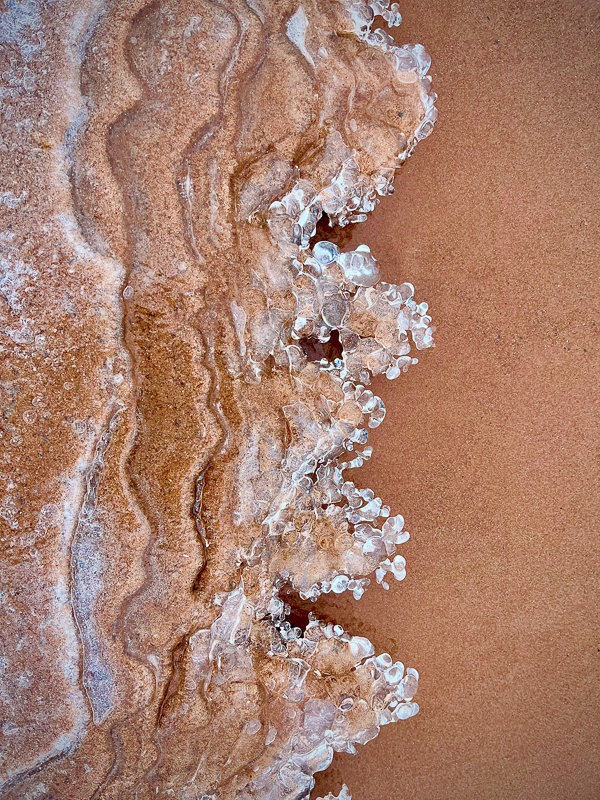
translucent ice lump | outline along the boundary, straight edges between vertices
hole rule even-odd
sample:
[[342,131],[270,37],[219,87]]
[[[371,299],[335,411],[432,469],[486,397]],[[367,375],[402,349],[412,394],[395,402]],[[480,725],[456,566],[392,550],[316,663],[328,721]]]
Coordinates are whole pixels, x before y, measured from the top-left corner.
[[331,792],[326,795],[328,796],[315,799],[317,800],[352,800],[351,794],[349,793],[348,788],[344,783],[338,795],[333,795]]

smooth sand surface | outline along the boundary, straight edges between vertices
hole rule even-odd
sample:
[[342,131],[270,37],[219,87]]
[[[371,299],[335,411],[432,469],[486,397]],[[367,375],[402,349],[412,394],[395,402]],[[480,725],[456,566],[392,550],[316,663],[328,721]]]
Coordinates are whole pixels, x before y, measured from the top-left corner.
[[372,586],[358,605],[327,600],[322,608],[421,672],[418,717],[389,727],[355,756],[337,756],[331,769],[318,779],[318,790],[340,789],[343,776],[356,800],[592,800],[600,799],[600,580],[598,522],[598,391],[600,112],[600,4],[581,2],[424,2],[403,2],[398,41],[422,41],[432,56],[440,119],[435,131],[398,175],[395,198],[384,201],[369,222],[359,226],[352,239],[370,244],[388,280],[414,282],[417,300],[427,300],[437,328],[435,350],[424,352],[419,365],[397,381],[380,387],[389,412],[385,422],[370,438],[376,453],[360,472],[360,484],[371,487],[405,517],[412,539],[402,550],[408,561],[408,577],[388,592]]

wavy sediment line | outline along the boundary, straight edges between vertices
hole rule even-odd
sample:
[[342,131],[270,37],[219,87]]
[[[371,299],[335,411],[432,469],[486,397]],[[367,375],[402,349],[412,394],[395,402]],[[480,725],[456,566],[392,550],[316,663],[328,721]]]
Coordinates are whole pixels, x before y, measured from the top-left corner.
[[[148,595],[152,596],[154,582],[160,590],[160,585],[165,586],[165,582],[153,562],[153,549],[158,541],[165,536],[165,528],[174,526],[168,522],[161,527],[160,517],[156,513],[157,503],[148,500],[147,488],[140,484],[140,477],[149,465],[150,469],[156,469],[156,463],[145,457],[136,458],[136,450],[143,446],[144,438],[152,445],[152,441],[156,439],[156,433],[143,429],[148,419],[138,399],[138,419],[140,423],[136,443],[130,457],[129,464],[130,482],[139,503],[145,511],[146,517],[150,519],[153,535],[148,545],[146,560],[146,579],[136,594],[127,600],[127,610],[124,609],[124,627],[131,629],[132,614],[138,618],[141,605],[147,603]],[[136,256],[135,228],[129,224],[129,255],[127,259],[131,266],[128,275],[127,284],[133,287],[134,295],[132,300],[126,303],[127,310],[125,318],[126,337],[138,377],[136,382],[142,392],[148,391],[149,379],[163,383],[165,379],[165,370],[154,370],[154,379],[143,363],[148,352],[155,349],[160,340],[157,336],[163,330],[169,338],[169,323],[163,318],[159,328],[140,342],[139,336],[132,332],[139,320],[139,310],[144,304],[144,296],[150,300],[150,306],[156,306],[152,297],[152,281],[145,283],[143,277],[138,281],[141,272],[139,260]],[[111,145],[111,159],[115,173],[120,179],[124,198],[132,197],[131,180],[135,180],[136,167],[130,173],[130,177],[123,180],[124,175],[122,167],[123,159],[127,159],[126,151],[129,134],[128,129],[135,125],[135,119],[142,111],[144,102],[148,102],[148,97],[143,97],[134,107],[126,112],[113,127],[112,139],[113,143],[120,138],[122,142],[117,149]],[[149,661],[155,665],[157,678],[156,692],[151,704],[152,708],[164,693],[161,685],[165,680],[169,686],[168,665],[162,666],[163,656],[149,653],[146,645],[138,643],[133,649],[129,648],[131,654],[140,659]],[[186,622],[189,613],[174,613],[171,607],[170,612],[176,627],[184,630],[190,623]],[[123,782],[117,777],[123,769],[123,764],[119,769],[114,770],[108,782],[112,791]],[[189,377],[180,384],[187,386],[190,393],[198,394],[198,380]],[[143,21],[139,15],[132,25],[131,34],[138,32],[138,36],[128,36],[137,43],[140,39],[137,28],[143,27]],[[162,436],[167,440],[173,434],[168,431],[168,421],[163,418],[158,424]],[[127,727],[147,725],[142,718],[131,718],[124,723]],[[198,522],[199,516],[196,512],[197,535],[195,542],[201,544],[204,551],[205,545]],[[190,510],[187,505],[182,512],[182,525],[189,526]],[[129,55],[130,66],[136,74],[140,83],[144,85],[143,76],[135,68],[134,59]],[[135,623],[139,629],[151,634],[151,624],[141,625],[137,619]],[[160,318],[163,309],[155,311],[148,308],[141,311],[148,315],[148,311]],[[205,562],[203,552],[200,559],[200,569],[196,568],[196,580]],[[174,176],[178,173],[176,158],[170,173]],[[196,415],[192,413],[188,415],[197,431]],[[198,119],[189,115],[190,125],[198,126]],[[160,762],[160,754],[154,760],[154,766],[149,767],[151,772]],[[215,434],[212,433],[213,444],[209,445],[208,452],[215,448]],[[198,491],[199,482],[196,480],[196,504],[200,498]],[[145,223],[139,221],[139,217],[133,208],[133,218],[138,216],[137,222],[140,227]],[[211,125],[215,129],[219,122],[218,118],[213,118]],[[207,452],[194,458],[196,462],[199,456],[206,462]],[[192,246],[192,251],[198,260],[199,251]],[[186,586],[181,586],[179,594],[184,596]],[[201,339],[198,339],[198,350],[202,351]],[[161,279],[156,282],[159,296]],[[205,430],[209,423],[199,425],[201,429]],[[191,448],[194,441],[189,441],[186,447]],[[152,738],[152,729],[145,735]],[[183,410],[179,407],[177,420]],[[169,589],[172,595],[173,588],[170,584]],[[157,743],[159,754],[161,744]],[[192,581],[188,581],[188,586],[192,586]],[[133,787],[138,782],[134,778]],[[156,10],[151,8],[149,14]],[[167,652],[171,648],[167,644]],[[182,242],[185,237],[179,237]],[[148,717],[145,712],[142,717]],[[168,694],[168,687],[164,691]],[[183,140],[189,140],[189,136]],[[180,450],[178,457],[182,455]]]
[[[95,498],[103,454],[105,410],[118,401],[118,384],[105,383],[107,364],[94,366],[94,359],[104,357],[117,367],[123,354],[112,350],[119,325],[111,291],[119,287],[119,265],[79,234],[67,193],[63,192],[72,176],[75,143],[87,122],[77,80],[86,43],[99,22],[103,4],[92,2],[63,9],[50,24],[51,12],[35,3],[13,4],[1,15],[4,34],[11,29],[39,38],[38,50],[45,50],[41,68],[25,56],[32,88],[42,83],[53,58],[58,92],[46,86],[46,95],[36,97],[37,107],[29,100],[33,118],[26,122],[43,127],[43,114],[58,111],[53,140],[42,139],[49,152],[41,169],[40,151],[30,144],[36,166],[30,173],[41,180],[36,189],[43,191],[49,177],[48,194],[57,203],[43,222],[43,241],[56,249],[50,269],[44,261],[40,265],[40,272],[49,283],[38,322],[51,335],[53,323],[65,324],[60,318],[60,302],[55,302],[50,285],[61,254],[69,253],[69,261],[99,283],[97,294],[83,278],[80,285],[82,299],[86,293],[93,308],[105,291],[106,312],[95,307],[98,323],[105,327],[94,339],[95,350],[89,359],[73,357],[73,365],[83,365],[90,385],[84,387],[80,413],[90,413],[83,451],[78,441],[72,449],[64,448],[64,463],[58,464],[68,475],[55,477],[51,456],[42,491],[56,491],[56,483],[64,484],[62,532],[55,537],[59,554],[43,576],[57,608],[56,618],[66,637],[59,651],[64,663],[50,679],[49,698],[34,698],[44,718],[40,731],[33,729],[23,753],[13,740],[13,753],[26,761],[28,748],[35,749],[53,727],[53,718],[57,711],[65,718],[54,747],[40,754],[35,765],[13,773],[2,789],[7,795],[23,797],[23,785],[38,775],[57,776],[68,755],[73,766],[87,740],[96,738],[99,761],[104,746],[102,734],[92,730],[86,696],[98,726],[109,712],[112,698],[101,687],[110,685],[111,677],[93,618],[94,604],[102,588],[97,571],[77,559],[87,547],[91,559],[102,557],[96,550]],[[29,676],[52,671],[52,659],[37,665],[30,654],[30,670],[21,676],[27,689]],[[75,318],[70,323],[81,332],[80,348],[95,325],[91,319],[87,329]],[[41,369],[52,386],[49,344]],[[55,622],[50,614],[40,625],[39,639],[46,644],[43,626],[51,627]],[[69,679],[70,689],[61,702],[61,677]],[[26,222],[33,242],[40,220]],[[51,429],[46,435],[41,427],[38,432],[47,446],[53,441]],[[69,335],[61,338],[61,347],[67,353],[72,347]],[[93,659],[98,670],[91,681],[85,678]],[[56,396],[53,414],[61,418],[60,398]],[[71,711],[78,712],[71,728],[66,726]],[[39,548],[46,558],[49,550],[43,541]],[[19,705],[26,707],[26,697],[19,692]],[[34,489],[31,506],[36,506],[38,489]],[[29,583],[35,590],[36,580],[31,573]],[[43,620],[32,603],[32,614]],[[69,279],[62,275],[62,286],[66,288]],[[50,446],[47,455],[61,448]],[[60,437],[65,443],[70,438],[63,433]],[[95,425],[88,427],[96,411]]]
[[[73,612],[80,635],[82,651],[82,683],[91,707],[94,725],[109,733],[113,742],[113,763],[105,780],[98,788],[98,794],[119,770],[119,749],[115,738],[132,716],[123,712],[133,697],[124,702],[123,669],[115,669],[114,654],[103,654],[106,643],[112,651],[114,637],[109,631],[99,603],[102,590],[102,561],[108,562],[107,543],[103,543],[100,527],[94,520],[97,490],[109,444],[124,409],[122,404],[110,418],[98,442],[86,478],[86,489],[71,550],[72,578],[71,596]],[[112,69],[114,83],[121,86],[118,98],[104,84],[100,92],[93,93],[93,81],[104,74],[104,69],[89,69],[89,60],[96,61],[97,42],[115,44],[106,36],[102,37],[102,28],[105,24],[112,35],[119,26],[129,28],[127,16],[135,11],[135,7],[145,3],[130,3],[104,16],[106,9],[97,10],[78,41],[82,60],[81,87],[82,97],[92,102],[87,116],[81,111],[74,125],[67,132],[68,171],[72,189],[73,213],[90,248],[103,261],[113,253],[122,255],[119,239],[119,224],[122,212],[119,203],[120,190],[105,179],[111,175],[106,155],[102,161],[104,126],[109,127],[115,120],[115,105],[129,103],[136,88],[128,86],[125,93],[122,76],[118,77],[118,59]],[[143,514],[133,495],[122,485],[126,507],[132,507],[143,522]],[[117,350],[117,358],[127,370],[127,348],[121,339],[126,358]],[[110,225],[99,233],[98,222],[109,219]],[[113,216],[105,214],[107,201]],[[120,328],[121,334],[126,323],[122,316]],[[119,458],[116,453],[110,456],[111,462]],[[114,118],[105,119],[106,109]],[[84,68],[88,68],[88,76],[84,77]],[[106,510],[107,497],[102,500]],[[121,308],[125,305],[120,297]]]
[[103,570],[100,543],[103,528],[96,518],[97,493],[106,454],[121,416],[122,406],[110,410],[107,423],[96,444],[91,462],[85,478],[86,489],[79,512],[77,525],[71,545],[71,602],[82,645],[82,681],[92,710],[93,720],[96,726],[109,714],[113,706],[113,682],[109,667],[105,661],[93,616],[95,603],[103,589],[102,574]]

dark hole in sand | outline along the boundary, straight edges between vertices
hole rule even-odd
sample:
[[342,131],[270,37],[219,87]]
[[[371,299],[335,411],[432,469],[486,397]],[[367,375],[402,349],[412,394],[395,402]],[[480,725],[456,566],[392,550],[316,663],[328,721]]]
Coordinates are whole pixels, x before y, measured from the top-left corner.
[[329,362],[342,357],[343,349],[339,336],[339,332],[333,329],[329,341],[325,342],[321,342],[317,339],[313,337],[305,337],[300,339],[298,343],[309,361],[318,361],[325,359]]
[[315,603],[309,599],[303,600],[291,586],[287,585],[280,592],[281,599],[290,607],[290,613],[284,618],[293,627],[298,627],[304,632],[309,622],[309,613],[313,614],[323,622],[337,624],[341,622],[342,626],[356,633],[364,626],[355,616],[355,612],[351,598],[326,595],[321,595]]
[[312,239],[313,243],[319,241],[329,241],[341,248],[351,240],[354,226],[350,223],[344,227],[336,226],[331,226],[330,219],[327,214],[323,214],[317,223],[316,227],[316,231]]

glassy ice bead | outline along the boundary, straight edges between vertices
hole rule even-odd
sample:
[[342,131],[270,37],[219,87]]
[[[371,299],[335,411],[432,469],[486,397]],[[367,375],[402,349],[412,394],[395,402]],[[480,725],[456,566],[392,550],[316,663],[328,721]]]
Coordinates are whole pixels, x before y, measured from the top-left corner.
[[400,368],[398,367],[396,363],[393,363],[387,370],[385,374],[388,379],[391,380],[395,379],[400,376],[401,372]]
[[421,44],[413,44],[411,45],[404,45],[402,48],[410,53],[416,61],[420,75],[423,76],[427,73],[431,65],[431,59]]
[[274,742],[277,735],[277,731],[274,727],[270,727],[268,731],[267,735],[265,739],[265,745],[269,745],[273,743]]
[[336,260],[340,252],[339,247],[333,243],[326,241],[322,241],[316,243],[313,247],[312,252],[315,259],[324,266],[331,264]]
[[402,556],[398,555],[393,559],[391,570],[395,577],[397,581],[403,580],[406,575],[406,569],[405,571],[406,564],[405,560]]
[[256,734],[261,728],[263,724],[256,718],[249,721],[248,722],[245,727],[245,732],[250,735]]
[[380,272],[377,263],[370,253],[358,251],[340,254],[338,261],[342,267],[346,279],[359,286],[368,287],[374,286],[378,281],[380,277]]
[[412,704],[403,704],[398,706],[393,715],[398,719],[404,720],[409,718],[415,714],[412,708]]
[[401,683],[399,687],[401,694],[404,699],[410,699],[416,694],[418,687],[418,681],[413,674],[407,674],[404,679]]
[[404,518],[400,515],[395,515],[397,516],[389,517],[383,525],[382,531],[384,535],[390,535],[394,533],[398,533],[402,531],[404,524]]
[[393,662],[391,656],[387,653],[383,653],[375,657],[377,664],[385,669],[387,669],[392,666]]
[[324,304],[322,310],[322,316],[325,323],[332,328],[337,328],[341,326],[348,310],[348,303],[340,297],[335,297]]
[[398,287],[398,291],[402,299],[405,303],[413,297],[415,292],[414,286],[410,283],[407,282],[402,284]]
[[403,675],[403,670],[397,665],[395,664],[385,670],[384,674],[386,679],[390,684],[395,685],[399,684],[402,679]]
[[354,706],[355,698],[351,695],[342,695],[339,702],[339,707],[341,711],[346,712],[350,710]]
[[342,575],[337,575],[331,582],[331,588],[333,592],[337,594],[342,593],[348,588],[349,580],[348,576]]
[[428,137],[432,131],[434,126],[433,122],[428,120],[422,124],[422,125],[418,130],[416,135],[419,140],[422,140]]

